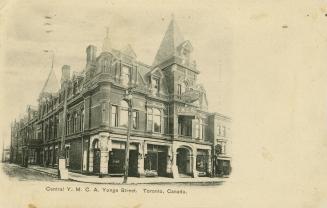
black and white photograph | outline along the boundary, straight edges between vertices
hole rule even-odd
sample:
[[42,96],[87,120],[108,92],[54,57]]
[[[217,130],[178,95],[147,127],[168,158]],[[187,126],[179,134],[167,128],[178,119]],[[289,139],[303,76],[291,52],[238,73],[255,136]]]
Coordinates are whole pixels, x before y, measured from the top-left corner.
[[0,84],[1,101],[0,138],[1,151],[0,180],[3,185],[0,200],[0,207],[136,207],[277,207],[327,207],[326,175],[327,153],[327,107],[326,103],[327,63],[323,61],[327,54],[327,3],[322,1],[301,1],[293,5],[291,1],[278,2],[234,1],[229,2],[217,1],[118,1],[114,0],[80,1],[3,0],[0,4],[0,53],[1,57]]

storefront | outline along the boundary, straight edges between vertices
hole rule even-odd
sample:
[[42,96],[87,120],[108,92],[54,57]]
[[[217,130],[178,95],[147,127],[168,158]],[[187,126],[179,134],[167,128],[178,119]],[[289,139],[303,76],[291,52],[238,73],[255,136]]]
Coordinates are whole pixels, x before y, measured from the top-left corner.
[[155,145],[151,144],[147,144],[147,152],[144,159],[144,164],[145,176],[167,176],[167,157],[168,147],[166,146]]
[[216,168],[215,166],[216,170],[216,175],[221,176],[227,176],[229,175],[231,171],[230,160],[223,158],[218,158],[216,161]]
[[202,150],[198,149],[197,151],[196,162],[196,169],[198,173],[198,176],[206,176],[208,175],[208,171],[209,159],[208,150]]
[[[121,176],[124,174],[125,154],[125,143],[121,142],[113,142],[112,145],[112,149],[113,150],[109,151],[108,170],[109,175],[114,176]],[[131,176],[138,176],[138,170],[137,172],[138,164],[138,152],[137,145],[135,144],[130,144],[129,159],[129,168],[128,175]]]

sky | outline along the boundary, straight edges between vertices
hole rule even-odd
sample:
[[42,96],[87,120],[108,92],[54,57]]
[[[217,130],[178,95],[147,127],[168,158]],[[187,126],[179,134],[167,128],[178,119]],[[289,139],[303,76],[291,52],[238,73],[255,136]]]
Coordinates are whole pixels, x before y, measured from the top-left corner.
[[[109,27],[112,42],[118,49],[128,43],[132,45],[140,61],[151,64],[173,13],[185,39],[190,40],[194,48],[194,54],[200,74],[199,79],[207,91],[210,111],[222,112],[232,117],[232,164],[233,170],[231,182],[216,189],[195,189],[192,203],[182,206],[185,200],[174,200],[183,207],[200,207],[205,201],[209,207],[217,207],[213,198],[219,200],[220,207],[274,207],[278,204],[288,207],[326,207],[327,179],[327,130],[327,2],[323,0],[283,0],[268,1],[246,0],[216,1],[211,0],[193,1],[151,0],[119,1],[79,1],[43,1],[27,0],[1,4],[1,76],[0,137],[8,138],[9,123],[25,110],[27,104],[35,104],[39,93],[50,69],[50,55],[41,52],[45,49],[55,50],[55,67],[58,80],[60,76],[60,67],[64,64],[70,64],[73,70],[82,70],[85,64],[85,49],[88,44],[95,44],[101,51],[101,43],[105,35],[105,28]],[[52,15],[52,33],[46,34],[45,15]],[[172,202],[162,200],[162,205]],[[131,196],[129,200],[138,200]]]

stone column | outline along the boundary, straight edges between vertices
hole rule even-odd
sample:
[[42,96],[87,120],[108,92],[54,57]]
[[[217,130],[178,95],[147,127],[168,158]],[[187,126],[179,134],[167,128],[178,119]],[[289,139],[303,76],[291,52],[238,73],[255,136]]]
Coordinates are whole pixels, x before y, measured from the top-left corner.
[[108,146],[109,138],[109,133],[107,133],[103,132],[99,134],[100,150],[100,172],[99,176],[101,177],[108,174],[108,168],[109,150]]
[[168,146],[167,159],[167,165],[166,170],[168,178],[169,177],[173,177],[172,168],[172,163],[173,165],[172,159],[173,161],[172,149],[171,151],[172,147],[170,146]]
[[93,165],[94,151],[92,147],[89,149],[89,170],[87,171],[92,172],[93,172]]
[[100,153],[100,177],[104,176],[102,175],[107,175],[108,173],[108,159],[109,153],[110,152],[106,151],[101,150]]
[[172,174],[173,178],[179,178],[179,174],[177,164],[177,149],[173,148],[172,149],[172,157],[173,155],[171,170],[172,168]]
[[144,156],[145,158],[144,146],[146,145],[145,142],[140,142],[138,145],[138,173],[139,177],[143,177],[145,176],[144,169]]

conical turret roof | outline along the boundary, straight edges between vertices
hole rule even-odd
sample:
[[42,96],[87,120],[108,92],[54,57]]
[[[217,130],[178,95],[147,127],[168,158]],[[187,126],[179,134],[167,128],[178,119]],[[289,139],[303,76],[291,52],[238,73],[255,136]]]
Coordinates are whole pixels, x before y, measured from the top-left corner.
[[155,66],[165,61],[176,54],[176,49],[180,44],[184,42],[184,38],[182,34],[179,29],[178,25],[177,25],[175,20],[173,16],[167,29],[163,39],[162,39],[161,43],[154,60],[153,65],[154,66]]

